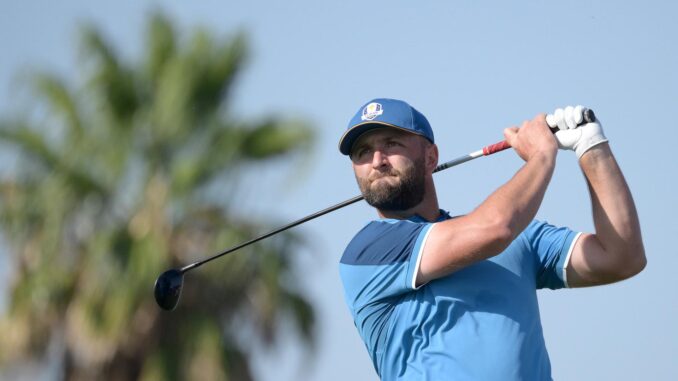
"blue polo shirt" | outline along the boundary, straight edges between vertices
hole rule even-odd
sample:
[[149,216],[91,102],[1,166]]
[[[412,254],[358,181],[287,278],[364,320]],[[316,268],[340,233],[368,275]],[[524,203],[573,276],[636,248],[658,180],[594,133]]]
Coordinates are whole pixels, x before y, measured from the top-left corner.
[[[344,287],[346,302],[376,370],[382,380],[474,380],[551,380],[551,369],[541,327],[536,290],[543,288],[557,289],[567,286],[564,268],[578,234],[566,228],[560,228],[535,220],[501,254],[469,266],[417,288],[414,284],[422,251],[428,234],[435,225],[416,216],[408,220],[394,220],[384,219],[370,222],[349,243],[340,262],[340,274]],[[450,218],[444,211],[438,222]]]

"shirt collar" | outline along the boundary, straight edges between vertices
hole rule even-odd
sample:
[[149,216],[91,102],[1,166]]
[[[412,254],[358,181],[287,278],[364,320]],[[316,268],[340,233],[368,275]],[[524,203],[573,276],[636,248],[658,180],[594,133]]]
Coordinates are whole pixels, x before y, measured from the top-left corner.
[[[451,218],[450,213],[442,209],[439,209],[439,217],[433,222],[441,222]],[[426,223],[430,221],[428,221],[422,217],[416,214],[407,219],[412,222],[422,223]]]

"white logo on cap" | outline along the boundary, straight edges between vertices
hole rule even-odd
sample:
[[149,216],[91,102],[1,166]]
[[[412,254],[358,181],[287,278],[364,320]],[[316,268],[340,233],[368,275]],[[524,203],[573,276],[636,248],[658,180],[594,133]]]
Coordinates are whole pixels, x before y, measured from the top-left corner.
[[363,121],[366,120],[372,120],[378,116],[383,114],[383,109],[381,104],[374,102],[369,104],[363,109],[363,110],[361,118]]

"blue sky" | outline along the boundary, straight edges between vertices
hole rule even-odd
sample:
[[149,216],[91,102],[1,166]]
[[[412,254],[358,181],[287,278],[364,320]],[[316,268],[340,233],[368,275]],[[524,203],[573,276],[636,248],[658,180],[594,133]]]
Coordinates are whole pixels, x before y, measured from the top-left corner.
[[[448,160],[502,139],[502,129],[567,104],[583,104],[596,110],[637,202],[649,263],[645,271],[633,279],[610,286],[579,290],[539,291],[541,315],[555,379],[668,380],[678,375],[678,330],[675,326],[678,304],[675,270],[678,266],[678,251],[671,241],[678,234],[675,161],[671,137],[676,128],[675,109],[678,98],[678,25],[675,21],[678,5],[669,1],[580,1],[566,2],[520,1],[412,1],[338,2],[296,1],[107,2],[27,0],[19,2],[4,1],[0,18],[0,111],[19,108],[31,101],[17,87],[17,76],[28,68],[47,69],[73,78],[77,72],[77,25],[85,20],[98,24],[126,57],[138,57],[145,18],[152,9],[162,9],[185,30],[200,24],[224,36],[245,30],[251,41],[251,61],[237,84],[233,109],[243,117],[277,114],[304,118],[316,126],[318,137],[311,162],[290,178],[272,169],[247,182],[253,191],[246,204],[253,214],[285,221],[295,219],[358,194],[349,162],[337,152],[337,141],[356,108],[373,97],[403,98],[423,112],[433,125],[442,160]],[[262,380],[376,380],[371,363],[346,310],[336,265],[347,241],[375,213],[366,205],[358,203],[298,228],[311,244],[309,251],[299,254],[308,294],[319,312],[319,347],[312,358],[299,350],[297,342],[289,338],[281,351],[261,353],[256,369]],[[522,162],[510,150],[435,175],[441,206],[458,214],[471,210],[518,169]],[[562,152],[551,184],[537,218],[578,230],[592,230],[589,201],[584,180],[572,152]]]

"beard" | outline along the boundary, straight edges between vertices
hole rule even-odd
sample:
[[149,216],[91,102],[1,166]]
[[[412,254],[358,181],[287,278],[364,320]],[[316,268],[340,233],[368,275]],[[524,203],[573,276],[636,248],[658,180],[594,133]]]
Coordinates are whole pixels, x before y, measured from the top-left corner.
[[[380,210],[391,211],[398,211],[411,209],[420,203],[424,199],[425,181],[425,171],[424,158],[420,157],[401,171],[391,168],[389,171],[381,173],[381,176],[372,179],[366,178],[356,178],[361,192],[368,204]],[[380,178],[389,176],[393,176],[399,179],[398,183],[392,184],[383,180],[371,187],[372,182]]]

